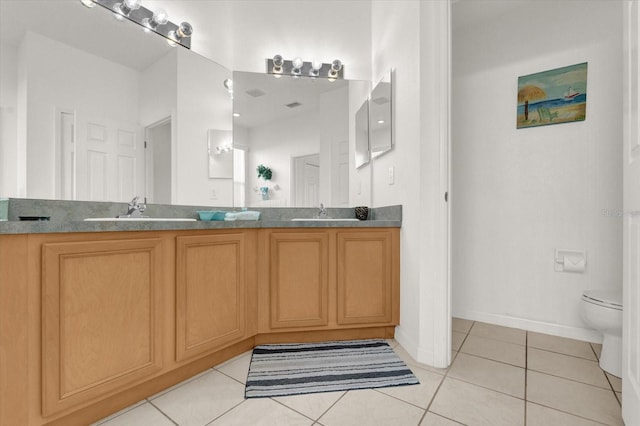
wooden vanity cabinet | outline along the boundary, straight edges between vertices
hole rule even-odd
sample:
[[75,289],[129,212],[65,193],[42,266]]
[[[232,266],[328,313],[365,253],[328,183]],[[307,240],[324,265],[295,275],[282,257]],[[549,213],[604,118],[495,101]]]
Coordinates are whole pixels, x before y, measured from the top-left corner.
[[42,410],[45,417],[88,402],[140,380],[152,376],[163,368],[162,338],[163,320],[163,305],[162,266],[164,261],[161,238],[127,238],[115,240],[42,243]]
[[[180,362],[194,357],[213,352],[231,343],[242,340],[255,333],[255,297],[250,296],[247,292],[255,293],[255,232],[237,232],[219,234],[179,236],[176,242],[176,360]],[[246,309],[250,304],[251,310]]]
[[84,425],[93,422],[262,343],[274,342],[391,337],[399,319],[399,228],[280,228],[276,229],[235,229],[0,235],[0,426]]
[[273,229],[264,231],[265,245],[269,247],[266,258],[261,264],[260,276],[266,281],[260,285],[260,333],[304,330],[334,330],[338,329],[397,325],[399,321],[399,230],[395,228],[331,228],[305,229]]

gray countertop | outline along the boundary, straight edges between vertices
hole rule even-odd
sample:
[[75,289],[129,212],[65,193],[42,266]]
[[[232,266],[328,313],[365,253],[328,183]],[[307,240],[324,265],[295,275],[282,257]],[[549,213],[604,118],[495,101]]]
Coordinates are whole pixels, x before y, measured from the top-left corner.
[[[124,221],[84,221],[84,218],[101,217],[115,217],[123,208],[123,203],[106,203],[19,199],[10,199],[8,221],[0,222],[0,234],[26,234],[49,233],[143,231],[227,229],[278,228],[356,228],[401,227],[402,206],[390,206],[369,209],[369,220],[359,221],[292,221],[291,218],[312,218],[318,211],[313,208],[270,208],[250,209],[261,211],[260,220],[254,221]],[[152,217],[173,218],[197,218],[197,210],[222,210],[231,211],[232,209],[192,206],[150,205],[145,213]],[[354,218],[354,208],[328,208],[330,218]],[[51,221],[20,221],[18,216],[51,216]]]

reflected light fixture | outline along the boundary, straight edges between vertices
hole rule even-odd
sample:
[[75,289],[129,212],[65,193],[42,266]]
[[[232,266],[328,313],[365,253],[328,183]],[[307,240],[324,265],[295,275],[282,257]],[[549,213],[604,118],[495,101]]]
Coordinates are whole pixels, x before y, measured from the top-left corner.
[[293,76],[295,78],[302,76],[308,76],[314,78],[327,78],[331,80],[340,79],[344,78],[344,67],[341,61],[337,59],[330,64],[319,62],[321,61],[305,62],[299,56],[291,60],[284,60],[282,56],[278,54],[273,57],[266,60],[266,69],[268,74],[272,74],[277,78],[283,75]]
[[121,2],[115,4],[113,8],[117,13],[126,17],[130,15],[132,11],[137,10],[141,7],[141,0],[124,0]]
[[120,20],[126,18],[135,23],[142,26],[145,32],[154,32],[166,38],[169,44],[174,46],[179,44],[184,47],[190,49],[191,45],[191,36],[193,33],[193,28],[188,22],[183,22],[179,25],[169,21],[168,15],[165,10],[158,8],[155,12],[142,6],[142,0],[80,0],[83,5],[87,7],[92,7],[97,4],[112,12],[114,16]]
[[153,14],[152,18],[144,18],[142,21],[143,26],[145,27],[145,31],[149,32],[150,30],[154,30],[160,25],[164,25],[169,21],[167,12],[163,9],[157,9]]
[[235,111],[232,115],[237,118],[238,116],[239,118],[241,114],[236,112]]
[[343,66],[341,61],[337,59],[332,62],[331,67],[328,73],[328,75],[329,79],[334,80],[338,78],[338,74],[342,69]]
[[232,79],[228,78],[224,80],[223,84],[227,91],[231,99],[233,99],[233,83]]

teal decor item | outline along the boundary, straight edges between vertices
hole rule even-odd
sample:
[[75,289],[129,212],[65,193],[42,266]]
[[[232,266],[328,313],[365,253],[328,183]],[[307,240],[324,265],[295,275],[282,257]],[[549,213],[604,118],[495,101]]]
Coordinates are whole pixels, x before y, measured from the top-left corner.
[[269,200],[269,188],[267,187],[260,187],[259,189],[260,195],[261,193],[262,200]]

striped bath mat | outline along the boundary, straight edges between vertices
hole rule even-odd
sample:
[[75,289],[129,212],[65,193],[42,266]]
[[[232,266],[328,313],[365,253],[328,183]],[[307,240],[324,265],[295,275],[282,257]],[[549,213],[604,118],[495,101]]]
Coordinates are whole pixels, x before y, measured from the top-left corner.
[[302,344],[286,344],[262,345],[254,348],[245,390],[245,398],[270,397],[358,389],[375,388],[419,384],[418,380],[411,371],[384,340],[357,340],[355,341],[338,341]]

